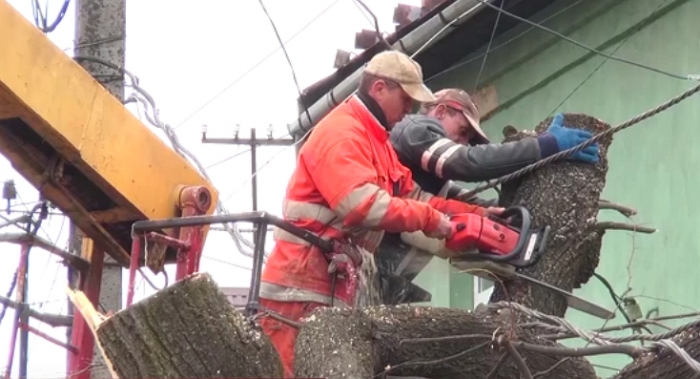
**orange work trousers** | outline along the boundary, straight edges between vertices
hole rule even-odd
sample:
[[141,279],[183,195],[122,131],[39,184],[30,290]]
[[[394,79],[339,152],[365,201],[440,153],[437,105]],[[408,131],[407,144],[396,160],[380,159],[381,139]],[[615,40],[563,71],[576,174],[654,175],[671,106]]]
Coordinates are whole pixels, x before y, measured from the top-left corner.
[[[294,378],[294,373],[293,367],[294,363],[294,349],[298,330],[294,327],[270,317],[260,317],[260,324],[264,332],[270,339],[279,354],[284,370],[284,378]],[[312,302],[284,302],[260,298],[260,304],[267,309],[280,315],[289,320],[296,321],[309,315],[314,309],[327,306],[325,304]]]

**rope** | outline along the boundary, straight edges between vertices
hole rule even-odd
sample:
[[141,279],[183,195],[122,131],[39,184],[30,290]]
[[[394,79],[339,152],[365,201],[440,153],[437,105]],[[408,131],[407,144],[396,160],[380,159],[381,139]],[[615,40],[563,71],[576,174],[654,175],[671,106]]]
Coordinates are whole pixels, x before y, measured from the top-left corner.
[[623,130],[654,116],[670,108],[700,91],[700,85],[697,85],[678,96],[662,104],[657,107],[602,132],[595,135],[586,141],[572,148],[562,151],[516,171],[510,174],[501,177],[492,182],[478,186],[464,195],[464,199],[473,196],[488,189],[494,188],[501,184],[524,176],[555,161],[568,157],[582,150],[603,138]]

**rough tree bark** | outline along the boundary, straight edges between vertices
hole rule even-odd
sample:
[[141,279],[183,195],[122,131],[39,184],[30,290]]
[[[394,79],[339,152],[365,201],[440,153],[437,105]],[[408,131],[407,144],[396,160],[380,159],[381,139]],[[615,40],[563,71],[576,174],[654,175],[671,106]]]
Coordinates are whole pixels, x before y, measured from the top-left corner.
[[106,356],[110,360],[119,378],[189,378],[282,377],[282,370],[278,355],[268,338],[245,317],[235,309],[208,274],[195,274],[117,313],[99,325],[96,334]]
[[[478,317],[466,311],[418,308],[418,317],[413,317],[413,311],[400,308],[369,309],[366,313],[319,314],[314,316],[314,321],[304,326],[298,338],[296,372],[300,376],[361,377],[379,372],[385,367],[412,360],[439,359],[468,349],[483,341],[479,340],[442,342],[398,348],[394,346],[402,338],[433,337],[463,334],[492,335],[498,326],[511,329],[520,339],[527,338],[527,334],[513,325],[497,325],[487,316]],[[537,266],[525,273],[569,291],[588,280],[597,266],[602,236],[595,223],[599,200],[607,170],[607,150],[612,138],[600,141],[600,163],[596,165],[568,162],[558,162],[536,171],[520,180],[504,184],[500,201],[503,206],[523,205],[532,212],[534,227],[550,224],[551,230],[547,251]],[[503,352],[484,349],[447,362],[436,362],[430,365],[415,365],[398,367],[399,374],[442,378],[463,377],[465,372],[486,374],[493,368]],[[503,289],[496,287],[491,301],[510,300],[551,315],[563,316],[567,307],[566,300],[542,288],[515,281],[504,284],[509,297],[505,299]],[[595,378],[594,370],[584,359],[572,359],[558,366],[539,378]],[[565,115],[565,124],[575,128],[586,129],[595,133],[608,129],[609,125],[586,115]],[[546,371],[561,358],[528,353],[525,358],[533,372]],[[545,131],[552,119],[544,120],[533,132],[518,132],[507,137],[507,142]],[[508,364],[494,376],[501,378],[517,377],[517,369],[512,360],[507,360]],[[342,365],[349,355],[356,359],[352,364]],[[343,326],[353,324],[360,333]],[[353,342],[341,348],[339,341]],[[353,350],[341,353],[341,349]],[[377,333],[383,334],[376,340]]]
[[[519,378],[525,366],[538,379],[557,378],[596,379],[594,368],[583,358],[561,359],[565,356],[548,348],[562,346],[541,337],[536,330],[519,326],[520,317],[506,309],[476,313],[465,310],[425,307],[381,306],[355,310],[332,308],[319,309],[303,322],[298,336],[295,355],[295,369],[297,377],[358,378],[405,376],[436,378]],[[207,274],[197,274],[121,311],[100,324],[96,331],[101,346],[120,378],[281,377],[282,371],[278,355],[266,336],[248,320],[236,311]],[[607,149],[611,140],[601,140],[601,162],[595,166],[569,162],[554,163],[519,180],[504,184],[500,201],[504,206],[520,204],[532,210],[534,226],[551,225],[552,231],[547,251],[538,265],[528,270],[526,274],[570,291],[587,282],[598,264],[602,237],[606,229],[595,222],[607,170]],[[659,378],[665,379],[693,377],[693,370],[672,352],[665,350],[642,355],[613,379]],[[525,283],[514,281],[505,283],[505,290],[497,284],[491,301],[510,300],[550,315],[564,316],[567,303],[552,293]],[[694,327],[673,339],[694,358],[700,358],[699,327]],[[567,125],[596,132],[604,130],[610,126],[592,117],[571,114],[564,117]],[[516,132],[505,139],[516,140],[533,132]],[[542,133],[551,120],[546,120],[536,128],[534,133]]]
[[[503,206],[523,205],[532,212],[532,222],[535,227],[549,225],[551,229],[547,250],[537,265],[524,270],[524,274],[568,291],[578,288],[589,280],[598,265],[603,234],[596,227],[596,219],[599,209],[599,199],[605,183],[608,167],[607,150],[613,138],[606,138],[600,141],[600,162],[595,165],[571,161],[559,161],[543,167],[520,179],[503,183],[499,202]],[[503,300],[514,301],[535,310],[563,318],[567,308],[566,300],[551,291],[520,280],[505,282],[505,289],[497,283],[491,298],[492,302]],[[589,116],[578,114],[566,114],[563,123],[570,127],[599,133],[611,128],[608,124]],[[544,132],[552,122],[550,118],[537,125],[534,132],[523,131],[506,136],[505,143]]]
[[[513,333],[519,340],[541,345],[558,346],[550,342],[541,340],[516,326],[513,315],[508,312],[497,314],[476,314],[465,310],[445,308],[399,306],[381,306],[359,310],[333,308],[318,309],[304,324],[298,336],[295,354],[295,376],[306,378],[336,378],[355,379],[389,376],[437,378],[484,378],[497,364],[505,350],[492,348],[491,341],[495,331],[500,330],[507,335]],[[580,358],[560,365],[542,378],[596,378],[591,366]],[[522,355],[533,373],[546,371],[556,364],[561,358],[538,353],[523,352]],[[518,370],[512,360],[507,360],[492,378],[519,378]],[[435,341],[415,341],[423,338],[438,339]],[[463,339],[455,336],[470,336]]]
[[[368,378],[381,376],[415,376],[431,378],[483,377],[498,378],[519,378],[521,373],[502,343],[489,343],[496,334],[542,346],[554,345],[532,334],[537,330],[522,329],[515,324],[515,315],[475,314],[464,310],[397,306],[357,310],[321,309],[314,313],[302,327],[297,340],[295,370],[299,377]],[[538,265],[527,270],[526,274],[569,291],[578,288],[589,280],[598,264],[602,240],[606,228],[596,222],[601,192],[604,186],[608,166],[607,151],[612,138],[600,140],[600,163],[596,166],[572,162],[557,162],[520,179],[503,185],[500,201],[503,206],[523,205],[532,211],[534,226],[550,225],[552,229],[547,251]],[[597,378],[591,365],[583,358],[571,358],[562,362],[563,355],[536,353],[515,342],[517,349],[533,376],[540,379],[551,378],[591,379]],[[693,370],[672,352],[666,350],[643,355],[619,373],[614,379],[660,378],[665,379],[692,377]],[[547,314],[563,317],[567,307],[565,300],[546,290],[519,281],[505,282],[505,289],[497,285],[490,301],[510,300]],[[569,114],[565,116],[565,125],[598,133],[611,126],[592,117],[578,114]],[[696,359],[700,356],[700,340],[696,328],[673,339]],[[552,120],[546,119],[532,131],[509,133],[504,142],[542,133]],[[415,339],[429,337],[434,341],[417,343]],[[500,363],[500,367],[495,373],[490,371]],[[472,335],[468,339],[454,336]]]

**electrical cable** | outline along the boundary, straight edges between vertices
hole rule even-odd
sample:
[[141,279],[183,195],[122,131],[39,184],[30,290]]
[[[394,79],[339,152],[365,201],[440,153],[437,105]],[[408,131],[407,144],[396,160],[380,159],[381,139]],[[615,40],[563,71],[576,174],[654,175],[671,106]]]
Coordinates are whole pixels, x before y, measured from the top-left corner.
[[[60,9],[56,19],[52,22],[50,26],[47,26],[48,21],[47,19],[47,15],[41,11],[41,7],[38,0],[32,0],[32,7],[35,24],[42,32],[46,34],[53,32],[56,28],[62,21],[67,11],[67,9],[70,3],[70,0],[64,0],[62,7]],[[48,11],[48,3],[47,1],[46,11]]]
[[477,186],[462,196],[462,198],[468,198],[486,190],[493,188],[503,183],[519,178],[555,161],[566,158],[582,150],[603,138],[630,127],[638,123],[654,116],[666,110],[679,103],[700,91],[700,84],[686,91],[680,95],[662,104],[657,107],[624,122],[596,135],[578,145],[550,156],[511,173],[500,177],[492,182]]
[[[293,65],[289,56],[286,49],[285,45],[280,36],[275,23],[272,19],[265,6],[262,0],[258,0],[259,3],[263,11],[267,17],[272,27],[279,44],[282,50],[290,68],[293,79],[298,92],[299,98],[302,98],[303,96]],[[312,122],[312,119],[308,107],[304,104],[306,114],[310,123]]]
[[[485,52],[477,55],[465,61],[457,63],[441,71],[426,79],[425,82],[428,82],[438,77],[477,60],[478,59],[488,54]],[[536,28],[534,25],[524,31],[504,42],[490,49],[491,53],[507,45],[524,36]],[[574,7],[586,0],[579,0],[547,17],[540,21],[538,24],[543,24],[551,19],[552,19]]]
[[204,168],[209,169],[223,163],[240,156],[253,150],[249,148],[249,149],[241,151],[238,152],[234,154],[216,162]]
[[[606,57],[603,61],[562,100],[551,112],[547,117],[550,117],[570,98],[584,85],[601,69],[603,65],[609,61],[609,58]],[[663,6],[669,0],[662,0],[655,10],[650,13],[646,18],[650,18],[656,14]],[[633,33],[628,36],[612,51],[611,55],[613,55],[635,34]],[[634,32],[638,32],[641,28],[641,26]]]
[[[477,91],[482,74],[493,42],[498,26],[500,19],[501,13],[500,11],[497,15],[488,44],[487,43],[486,53],[484,54],[484,58],[481,65],[476,79],[474,87],[473,92]],[[505,0],[501,0],[500,8],[498,9],[502,10],[505,4]]]
[[[300,139],[284,149],[278,152],[253,173],[249,178],[223,200],[226,201],[234,195],[247,184],[247,182],[251,180],[266,166],[280,154],[304,141],[310,134],[313,128],[310,128]],[[354,0],[362,6],[371,16],[374,21],[375,32],[378,40],[384,44],[389,50],[393,50],[392,46],[384,39],[379,28],[378,19],[373,11],[361,0]],[[312,125],[312,120],[309,115],[309,121]],[[282,138],[292,135],[289,133]],[[308,114],[308,107],[307,109],[307,116]],[[235,155],[242,154],[243,153],[239,153]],[[259,0],[262,4],[262,0]],[[301,98],[301,92],[299,94]],[[356,89],[353,94],[357,91]]]
[[[235,79],[211,98],[204,103],[188,116],[176,125],[173,129],[177,129],[197,114],[216,99],[235,85],[277,52],[282,47],[277,47],[254,65],[252,66],[240,76]],[[292,41],[296,37],[341,0],[334,0],[331,4],[319,13],[283,43],[285,45]]]
[[700,75],[696,74],[681,75],[649,66],[627,59],[618,57],[602,52],[555,31],[542,25],[499,8],[485,0],[475,0],[495,10],[521,22],[534,26],[555,36],[579,47],[606,58],[624,63],[640,68],[673,78],[683,80],[697,81],[700,80]]
[[379,26],[378,19],[373,11],[367,6],[363,0],[353,0],[358,3],[369,13],[373,20],[375,29],[376,36],[379,42],[381,42],[384,46],[390,50],[393,50],[393,47],[386,40],[382,34]]
[[372,26],[374,26],[373,20],[367,14],[359,4],[358,2],[354,0],[350,0],[352,3]]
[[[171,126],[162,122],[159,117],[159,111],[156,106],[155,101],[149,93],[139,86],[137,77],[127,70],[98,58],[85,56],[74,56],[74,60],[86,60],[105,65],[124,74],[130,81],[125,86],[133,88],[135,92],[128,97],[127,101],[134,100],[144,106],[144,115],[149,123],[164,132],[175,152],[187,160],[196,167],[202,176],[211,183],[213,182],[198,158],[181,144],[176,134]],[[238,225],[235,223],[231,224],[222,224],[230,235],[240,253],[248,257],[253,257],[254,243],[243,236],[238,230]],[[228,210],[224,207],[222,202],[219,198],[216,209],[219,214],[229,214]],[[244,246],[245,246],[252,250],[247,250]],[[152,115],[148,112],[150,108]]]

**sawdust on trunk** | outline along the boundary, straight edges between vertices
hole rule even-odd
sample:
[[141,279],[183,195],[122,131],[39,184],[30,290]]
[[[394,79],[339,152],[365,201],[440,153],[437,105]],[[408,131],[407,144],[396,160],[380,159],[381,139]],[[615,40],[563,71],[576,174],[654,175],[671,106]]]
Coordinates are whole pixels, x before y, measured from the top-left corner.
[[[551,226],[551,230],[546,252],[537,264],[521,272],[526,275],[545,282],[570,292],[588,281],[597,267],[602,243],[602,236],[596,227],[596,218],[599,210],[598,205],[601,193],[604,187],[608,168],[607,151],[612,141],[611,137],[599,141],[600,151],[600,162],[594,165],[572,161],[559,161],[543,167],[520,179],[503,183],[499,201],[502,206],[522,205],[531,211],[533,227]],[[534,310],[563,318],[567,308],[566,299],[546,289],[521,280],[505,282],[505,288],[496,283],[490,302],[505,300],[517,302]],[[564,124],[572,128],[587,130],[595,134],[609,129],[610,125],[590,116],[579,114],[565,114]],[[538,125],[534,132],[522,131],[506,137],[505,142],[516,141],[524,137],[544,133],[553,119],[549,118]]]
[[111,361],[116,372],[121,379],[142,378],[189,378],[282,377],[282,369],[278,355],[268,338],[245,317],[235,309],[208,274],[195,274],[117,313],[99,325],[96,332],[107,358]]
[[[387,376],[410,376],[430,378],[519,378],[523,372],[516,364],[526,365],[532,376],[541,379],[551,378],[592,379],[597,377],[593,368],[584,357],[567,357],[562,346],[539,337],[535,328],[522,329],[518,323],[524,319],[506,310],[504,315],[487,311],[477,314],[464,310],[399,306],[395,307],[377,307],[361,310],[318,310],[302,328],[298,337],[295,369],[298,377],[367,378]],[[565,161],[556,162],[521,178],[503,185],[500,200],[502,206],[523,205],[532,212],[534,228],[549,225],[552,229],[546,253],[538,264],[523,273],[569,291],[578,288],[589,280],[598,265],[604,230],[596,226],[598,207],[608,168],[607,154],[612,138],[600,140],[600,162],[596,165]],[[525,282],[514,280],[495,287],[491,302],[504,300],[513,301],[546,314],[563,317],[567,309],[566,300],[553,293]],[[642,354],[613,379],[652,378],[668,379],[692,376],[693,370],[672,352],[665,351]],[[566,114],[565,125],[598,133],[609,128],[608,124],[587,115]],[[700,356],[699,328],[693,328],[673,339],[696,359]],[[536,135],[545,131],[552,119],[546,119],[532,131],[509,134],[504,142],[515,141],[527,135]],[[512,346],[492,339],[497,334],[512,340]],[[506,352],[513,346],[523,359],[519,361]],[[532,347],[556,347],[546,351]],[[523,342],[532,344],[529,350]]]

